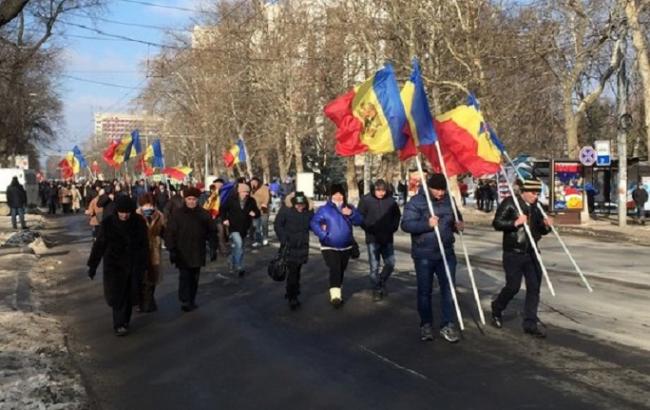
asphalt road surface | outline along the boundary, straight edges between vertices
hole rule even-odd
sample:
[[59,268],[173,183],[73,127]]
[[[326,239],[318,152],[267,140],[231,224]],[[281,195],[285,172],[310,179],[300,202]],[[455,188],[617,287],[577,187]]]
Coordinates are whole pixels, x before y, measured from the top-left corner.
[[[450,345],[439,337],[432,342],[420,343],[413,272],[408,237],[401,233],[396,240],[398,270],[389,283],[389,297],[379,303],[372,303],[363,245],[361,259],[350,264],[344,284],[345,307],[337,311],[327,301],[327,271],[314,240],[309,263],[303,267],[302,308],[294,313],[287,308],[282,284],[272,282],[266,274],[266,264],[276,251],[274,247],[247,253],[245,262],[249,275],[242,279],[223,280],[214,276],[227,268],[223,259],[202,271],[198,297],[199,310],[183,314],[177,300],[177,272],[165,262],[163,283],[156,292],[159,312],[133,315],[131,335],[121,339],[113,336],[110,311],[102,297],[101,268],[95,281],[87,279],[85,264],[92,241],[84,218],[76,216],[55,219],[47,235],[58,240],[60,252],[51,258],[55,267],[50,274],[57,278],[57,296],[46,302],[47,309],[64,320],[69,336],[69,345],[96,409],[615,409],[650,409],[650,289],[642,284],[650,264],[648,248],[567,236],[567,240],[586,272],[590,272],[594,294],[588,294],[552,239],[545,237],[542,249],[558,294],[554,299],[544,289],[540,316],[550,337],[540,341],[522,334],[520,327],[523,289],[506,311],[503,331],[480,325],[464,265],[458,265],[459,296],[466,326],[461,343]],[[465,239],[475,262],[474,266],[484,308],[504,283],[500,266],[500,236],[488,229],[468,227]],[[434,316],[439,319],[438,294],[434,294]]]

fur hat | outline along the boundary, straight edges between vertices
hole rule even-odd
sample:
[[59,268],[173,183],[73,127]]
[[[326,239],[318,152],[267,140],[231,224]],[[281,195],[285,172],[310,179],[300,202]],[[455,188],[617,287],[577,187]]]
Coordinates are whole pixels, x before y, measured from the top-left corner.
[[308,204],[307,199],[303,192],[299,191],[295,193],[295,194],[291,199],[291,203],[294,205],[298,204],[302,204],[306,205]]
[[334,183],[330,185],[329,194],[330,197],[337,193],[341,193],[345,198],[346,194],[346,191],[343,185],[338,183]]
[[428,188],[432,189],[445,190],[447,189],[447,186],[446,179],[443,174],[437,173],[435,173],[430,176],[427,181]]
[[135,203],[131,198],[126,195],[119,195],[115,201],[115,211],[122,213],[130,213],[135,211],[136,207]]
[[191,197],[199,198],[201,196],[201,192],[198,188],[194,187],[188,187],[184,189],[183,194],[184,198]]

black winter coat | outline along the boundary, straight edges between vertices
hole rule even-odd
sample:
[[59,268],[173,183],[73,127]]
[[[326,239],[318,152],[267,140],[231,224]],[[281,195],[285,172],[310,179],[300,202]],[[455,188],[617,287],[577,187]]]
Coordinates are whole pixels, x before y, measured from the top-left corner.
[[27,203],[27,197],[26,192],[23,187],[20,183],[14,184],[12,183],[7,187],[6,192],[6,196],[7,204],[9,208],[24,208]]
[[210,243],[215,240],[216,225],[207,211],[198,206],[192,209],[184,206],[173,211],[166,233],[166,246],[171,254],[175,256],[175,263],[178,268],[198,268],[205,265],[206,253],[206,243]]
[[298,212],[295,208],[283,206],[278,213],[275,219],[274,228],[276,234],[281,244],[288,247],[287,260],[294,263],[303,264],[307,263],[309,254],[310,221],[314,214],[312,210],[306,209],[302,212]]
[[637,206],[643,206],[648,200],[648,192],[643,188],[634,188],[636,189],[632,192],[632,196],[634,201]]
[[[514,223],[518,216],[518,212],[512,197],[508,197],[498,206],[493,222],[493,227],[498,231],[503,231],[503,252],[526,253],[531,253],[533,250],[523,224],[515,228]],[[536,243],[545,235],[549,233],[551,229],[545,225],[543,215],[536,205],[530,205],[518,196],[518,200],[523,213],[528,216],[528,221],[532,235]]]
[[[229,220],[229,232],[239,232],[244,239],[249,230],[253,219],[260,217],[260,211],[254,198],[250,197],[247,198],[243,208],[240,205],[239,196],[236,194],[230,196],[226,202],[223,210],[221,214],[223,221]],[[251,211],[256,215],[252,217],[249,215]]]
[[398,205],[392,196],[387,193],[385,197],[381,199],[376,198],[373,194],[368,194],[363,197],[358,207],[358,211],[363,217],[362,227],[365,232],[365,239],[367,244],[371,243],[386,244],[393,243],[393,236],[399,227],[400,223],[401,213]]
[[103,277],[104,293],[106,301],[109,306],[120,305],[120,298],[124,297],[125,290],[130,286],[131,293],[130,297],[133,304],[137,303],[140,286],[148,260],[148,239],[146,223],[141,216],[133,213],[127,221],[120,221],[117,215],[112,215],[101,222],[87,265],[87,266],[95,271],[103,258]]

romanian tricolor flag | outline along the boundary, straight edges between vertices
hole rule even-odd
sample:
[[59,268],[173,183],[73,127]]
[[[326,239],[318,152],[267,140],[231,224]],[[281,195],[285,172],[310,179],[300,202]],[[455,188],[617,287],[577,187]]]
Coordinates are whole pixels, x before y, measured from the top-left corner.
[[228,197],[232,191],[236,183],[230,182],[221,187],[219,191],[212,193],[206,202],[203,207],[209,212],[213,219],[215,219],[219,216],[221,204],[225,203]]
[[[418,150],[423,153],[437,172],[441,171],[438,154],[435,144],[438,140],[426,93],[417,59],[413,59],[412,72],[410,77],[403,87],[400,95],[405,109],[408,122],[404,130],[407,140],[405,147],[400,152],[400,160],[405,160],[416,155]],[[443,156],[448,176],[453,176],[465,172],[464,168],[460,165],[449,151],[445,150]]]
[[492,141],[485,121],[476,103],[469,105],[463,105],[436,117],[435,125],[442,150],[450,152],[458,163],[473,175],[477,177],[498,172],[500,168],[501,154],[499,150]]
[[242,163],[246,161],[246,151],[244,141],[240,138],[237,143],[230,147],[230,149],[224,153],[223,157],[225,166],[229,168],[233,167],[235,164]]
[[192,168],[183,166],[177,167],[168,167],[163,169],[162,173],[166,175],[175,180],[182,181],[192,172]]
[[391,64],[386,64],[384,68],[378,71],[363,83],[357,86],[352,90],[329,103],[324,109],[324,114],[337,126],[336,137],[336,151],[339,156],[350,156],[367,152],[375,154],[392,152],[403,148],[406,142],[403,130],[407,120],[393,68]]
[[86,161],[80,149],[76,145],[73,147],[73,151],[74,156],[78,162],[80,167],[83,168],[87,168],[88,166]]
[[[141,153],[142,149],[141,148],[139,132],[138,130],[134,130],[128,135],[122,138],[112,151],[112,157],[108,163],[117,168],[123,163]],[[107,150],[105,153],[105,160],[106,156]]]
[[161,146],[161,141],[158,139],[151,143],[147,148],[144,155],[144,160],[149,163],[150,163],[152,167],[159,168],[164,168],[164,159]]

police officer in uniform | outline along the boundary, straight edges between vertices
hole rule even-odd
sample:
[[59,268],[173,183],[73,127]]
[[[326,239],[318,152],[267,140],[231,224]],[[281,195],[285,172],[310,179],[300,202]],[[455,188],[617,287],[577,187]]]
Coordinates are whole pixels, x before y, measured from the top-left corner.
[[543,338],[547,335],[537,327],[538,319],[537,315],[542,272],[527,234],[524,227],[525,222],[529,224],[532,235],[536,243],[545,235],[550,232],[553,222],[551,218],[544,218],[537,206],[538,196],[542,189],[541,181],[534,179],[528,179],[519,184],[521,193],[516,195],[517,200],[524,215],[520,215],[512,197],[505,199],[497,209],[493,223],[495,229],[503,232],[503,265],[506,277],[506,285],[492,303],[492,324],[497,328],[502,328],[502,313],[512,299],[520,290],[522,277],[526,280],[526,288],[523,328],[525,333],[538,338]]

